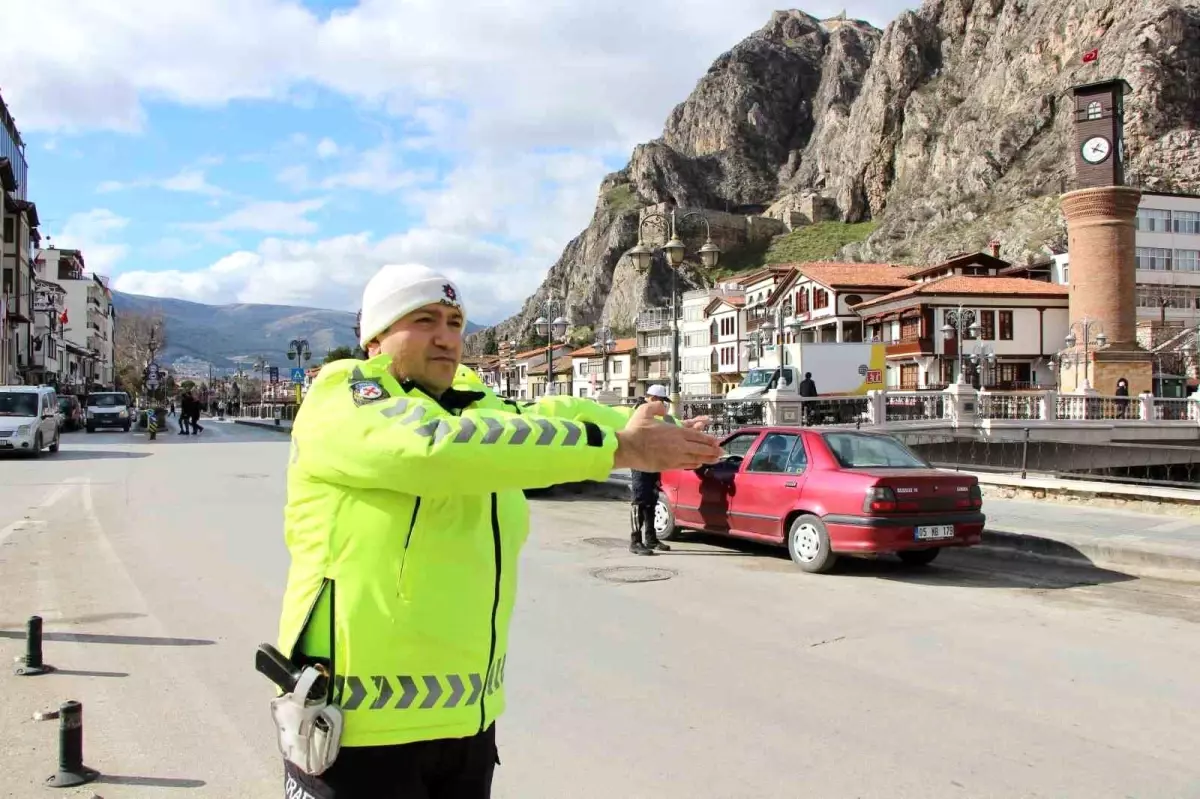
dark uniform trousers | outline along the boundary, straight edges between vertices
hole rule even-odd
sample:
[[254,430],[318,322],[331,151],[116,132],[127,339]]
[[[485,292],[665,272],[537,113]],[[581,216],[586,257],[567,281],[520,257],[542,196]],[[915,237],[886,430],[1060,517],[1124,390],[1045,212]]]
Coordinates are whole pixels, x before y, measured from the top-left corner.
[[342,748],[333,766],[317,778],[307,775],[285,760],[285,799],[489,799],[495,766],[499,763],[494,724],[486,730],[468,738],[436,740],[389,746],[355,747]]

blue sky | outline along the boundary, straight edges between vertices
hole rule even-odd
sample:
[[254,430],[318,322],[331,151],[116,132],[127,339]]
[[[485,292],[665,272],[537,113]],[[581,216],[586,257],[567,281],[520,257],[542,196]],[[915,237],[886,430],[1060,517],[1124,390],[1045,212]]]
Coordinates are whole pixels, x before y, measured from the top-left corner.
[[[6,26],[54,35],[19,37],[0,49],[0,88],[28,144],[30,198],[38,204],[43,232],[61,246],[80,247],[90,268],[111,276],[120,290],[208,302],[277,302],[354,310],[364,281],[384,262],[418,261],[443,269],[461,282],[472,320],[492,323],[514,311],[539,283],[565,244],[589,222],[602,175],[624,165],[634,144],[658,136],[669,109],[684,98],[714,58],[767,21],[776,3],[751,0],[609,1],[603,4],[514,0],[507,4],[429,0],[212,0],[188,6],[149,0],[42,0],[5,9]],[[902,6],[877,0],[850,4],[847,12],[882,26]],[[807,9],[817,16],[834,16],[843,7],[817,3]]]

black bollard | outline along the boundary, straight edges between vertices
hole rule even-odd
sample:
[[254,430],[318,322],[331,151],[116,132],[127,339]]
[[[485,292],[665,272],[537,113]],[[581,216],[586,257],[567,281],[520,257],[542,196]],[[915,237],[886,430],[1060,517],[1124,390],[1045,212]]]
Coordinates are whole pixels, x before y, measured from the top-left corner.
[[35,676],[53,671],[53,667],[44,663],[42,648],[42,634],[43,620],[38,616],[31,616],[27,622],[26,650],[25,654],[18,662],[14,673],[19,676]]
[[82,704],[71,699],[60,706],[59,751],[58,772],[46,779],[47,786],[57,788],[72,787],[92,782],[99,776],[99,772],[83,765],[83,737]]

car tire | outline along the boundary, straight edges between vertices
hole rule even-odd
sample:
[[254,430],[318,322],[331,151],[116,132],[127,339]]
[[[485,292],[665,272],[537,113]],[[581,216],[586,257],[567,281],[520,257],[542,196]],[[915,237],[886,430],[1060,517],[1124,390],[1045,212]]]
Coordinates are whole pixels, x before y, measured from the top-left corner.
[[131,426],[127,424],[123,427],[123,431],[126,433],[130,432]]
[[930,564],[937,558],[941,551],[941,548],[933,548],[929,549],[901,551],[896,554],[905,565],[914,566],[925,566]]
[[95,432],[95,427],[89,424],[86,428],[86,433],[90,434]]
[[787,533],[787,546],[790,557],[803,571],[816,574],[827,573],[836,564],[837,556],[832,550],[827,528],[821,519],[813,515],[803,514],[793,520]]
[[50,453],[58,453],[60,445],[61,434],[57,434],[49,448]]
[[678,540],[681,530],[676,526],[673,511],[666,493],[660,492],[655,508],[655,534],[658,539],[664,541]]
[[39,433],[35,435],[34,444],[31,454],[32,458],[38,458],[42,457],[43,451],[43,440],[41,434]]

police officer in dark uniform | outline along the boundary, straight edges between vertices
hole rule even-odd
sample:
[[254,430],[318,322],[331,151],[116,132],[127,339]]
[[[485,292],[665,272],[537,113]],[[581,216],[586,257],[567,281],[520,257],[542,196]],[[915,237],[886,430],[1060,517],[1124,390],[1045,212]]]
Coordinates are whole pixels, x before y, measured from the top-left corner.
[[[631,537],[630,552],[639,555],[654,555],[656,551],[670,551],[670,547],[657,539],[654,522],[655,514],[660,488],[660,473],[631,470],[631,489],[632,497],[631,520]],[[655,384],[648,388],[646,397],[639,398],[635,405],[644,404],[650,400],[667,402],[668,392],[664,386]]]

